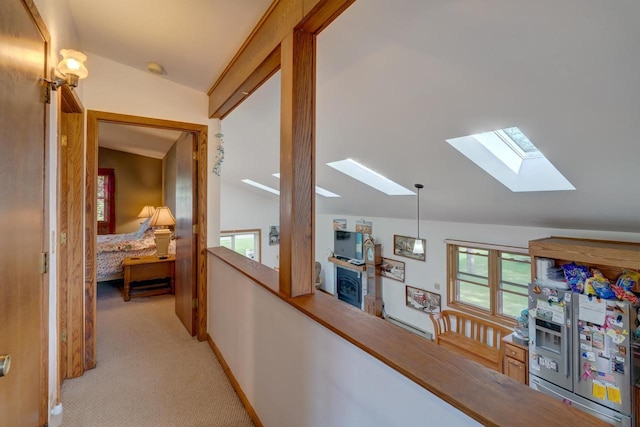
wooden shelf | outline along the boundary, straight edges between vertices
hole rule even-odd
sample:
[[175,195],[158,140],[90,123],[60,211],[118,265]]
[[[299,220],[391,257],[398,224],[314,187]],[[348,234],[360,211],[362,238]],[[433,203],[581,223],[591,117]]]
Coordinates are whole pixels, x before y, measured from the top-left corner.
[[328,261],[333,263],[341,267],[357,271],[365,271],[366,267],[366,265],[365,264],[361,265],[355,265],[350,263],[346,261],[343,261],[334,257],[330,257],[329,256]]

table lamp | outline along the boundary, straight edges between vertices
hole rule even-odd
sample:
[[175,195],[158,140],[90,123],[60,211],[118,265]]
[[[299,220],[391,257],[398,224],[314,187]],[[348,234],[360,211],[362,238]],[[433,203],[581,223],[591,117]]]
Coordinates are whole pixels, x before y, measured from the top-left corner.
[[163,207],[158,207],[151,218],[149,225],[155,228],[154,233],[156,245],[156,254],[159,258],[163,259],[167,257],[171,236],[171,232],[168,226],[175,225],[176,221],[169,208],[165,206]]
[[138,215],[137,218],[147,219],[153,216],[156,210],[154,206],[149,205],[145,205],[142,209]]

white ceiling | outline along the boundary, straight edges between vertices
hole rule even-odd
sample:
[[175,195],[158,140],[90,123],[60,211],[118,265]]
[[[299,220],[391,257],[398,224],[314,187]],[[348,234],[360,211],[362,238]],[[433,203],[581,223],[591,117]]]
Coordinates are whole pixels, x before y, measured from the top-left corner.
[[159,63],[166,71],[165,78],[204,92],[208,91],[241,46],[273,0],[188,0],[184,1],[166,0],[109,0],[68,0],[83,49],[141,70],[146,70],[146,64],[151,61]]
[[[520,0],[358,0],[318,37],[317,74],[317,184],[343,196],[339,199],[317,198],[318,212],[373,217],[415,218],[415,196],[389,197],[357,182],[324,165],[328,162],[351,157],[411,189],[416,182],[426,185],[421,194],[421,219],[640,232],[640,200],[637,189],[638,138],[640,111],[640,55],[636,54],[640,33],[640,3],[636,0],[543,0],[536,2]],[[167,78],[206,92],[266,9],[271,1],[159,2],[136,2],[142,9],[122,0],[107,3],[90,0],[69,0],[85,50],[140,68],[150,59],[162,63],[168,70]],[[447,144],[445,139],[517,125],[576,188],[576,192],[512,193]],[[226,154],[222,169],[223,183],[237,186],[244,177],[278,188],[279,181],[270,175],[279,169],[279,73],[222,122]]]
[[141,126],[116,124],[100,122],[99,127],[99,146],[105,148],[132,153],[138,155],[160,159],[164,158],[166,154],[180,136],[182,132],[163,129],[150,128]]

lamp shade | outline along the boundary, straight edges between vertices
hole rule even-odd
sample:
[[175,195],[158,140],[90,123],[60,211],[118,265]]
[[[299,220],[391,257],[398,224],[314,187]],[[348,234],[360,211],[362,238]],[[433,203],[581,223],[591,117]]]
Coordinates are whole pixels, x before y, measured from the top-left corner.
[[424,254],[424,248],[422,242],[423,241],[419,238],[418,237],[415,241],[413,249],[413,253],[416,254]]
[[169,208],[165,206],[163,207],[158,207],[155,212],[151,218],[149,225],[152,226],[168,226],[175,225],[176,221]]
[[59,53],[63,56],[63,60],[58,65],[57,70],[65,76],[73,75],[80,79],[87,77],[88,71],[84,64],[87,58],[83,53],[70,49],[62,49]]
[[148,218],[152,217],[155,214],[156,208],[150,205],[145,205],[140,212],[137,217],[140,218]]

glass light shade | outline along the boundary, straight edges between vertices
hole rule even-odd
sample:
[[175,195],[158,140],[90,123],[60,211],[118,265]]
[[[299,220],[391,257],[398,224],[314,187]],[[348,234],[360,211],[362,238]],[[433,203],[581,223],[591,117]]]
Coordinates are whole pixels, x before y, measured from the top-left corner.
[[64,75],[65,77],[69,77],[69,75],[77,76],[78,79],[82,79],[88,77],[88,71],[84,64],[87,59],[86,55],[78,51],[70,49],[62,49],[59,53],[63,56],[63,60],[58,64],[57,71]]
[[416,254],[424,254],[424,249],[421,238],[420,240],[418,237],[415,241],[413,249],[413,253]]
[[150,221],[149,226],[166,226],[175,225],[176,221],[169,208],[165,206],[163,207],[158,207],[155,212]]
[[148,218],[152,217],[155,214],[156,208],[150,205],[145,205],[140,212],[137,217],[140,218]]

